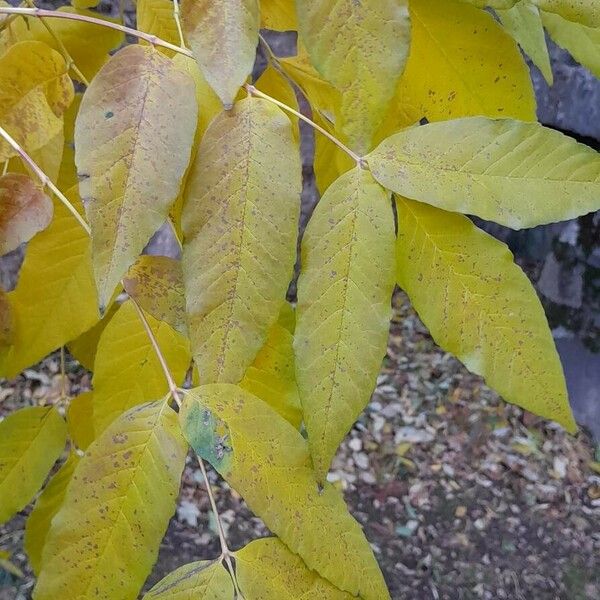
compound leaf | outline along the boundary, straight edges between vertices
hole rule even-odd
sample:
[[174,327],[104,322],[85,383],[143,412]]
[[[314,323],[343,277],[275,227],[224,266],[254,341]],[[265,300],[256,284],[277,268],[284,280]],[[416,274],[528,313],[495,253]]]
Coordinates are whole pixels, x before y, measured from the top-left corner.
[[239,89],[251,72],[254,64],[257,44],[260,18],[258,0],[183,0],[181,4],[181,17],[183,29],[202,72],[227,109],[232,107]]
[[306,441],[296,429],[260,399],[232,384],[209,384],[189,391],[179,414],[182,431],[197,454],[210,462],[232,487],[244,497],[249,506],[282,541],[312,569],[340,589],[368,600],[383,600],[389,597],[384,581],[370,547],[359,525],[348,512],[341,494],[327,482],[320,490],[314,473]]
[[472,117],[408,128],[384,140],[366,159],[376,180],[389,189],[411,199],[423,201],[446,210],[471,214],[517,229],[573,218],[600,209],[600,155],[590,148],[558,132],[534,123],[521,122],[509,119],[495,120],[482,117]]
[[165,402],[156,402],[136,407],[120,417],[93,443],[77,466],[60,509],[53,519],[42,556],[42,567],[33,596],[37,600],[55,600],[59,598],[70,598],[74,600],[89,600],[101,598],[118,598],[134,600],[156,559],[160,543],[175,508],[187,447],[180,433],[176,415]]
[[184,237],[183,266],[188,322],[193,351],[201,381],[238,383],[262,346],[283,305],[295,262],[301,187],[301,168],[298,146],[293,136],[291,122],[280,109],[263,100],[249,98],[237,103],[232,111],[223,112],[212,121],[203,139],[188,181],[182,219]]
[[[142,600],[233,600],[235,596],[234,588],[231,576],[220,561],[200,561],[187,564],[170,573],[159,582],[144,596]],[[252,600],[250,597],[245,600]]]
[[81,193],[92,230],[93,263],[101,308],[105,308],[118,282],[143,249],[154,232],[163,224],[179,191],[180,183],[190,159],[198,111],[192,79],[175,67],[170,59],[150,47],[130,45],[116,53],[94,79],[84,94],[75,127],[75,154]]
[[53,204],[49,197],[26,175],[9,173],[0,178],[0,255],[5,254],[15,249],[22,243],[28,241],[38,232],[46,228],[52,220],[53,210]]
[[34,407],[21,409],[11,414],[0,422],[0,523],[5,522],[28,504],[42,485],[51,468],[63,450],[66,440],[66,424],[55,407]]
[[319,202],[304,234],[302,245],[302,269],[298,284],[297,324],[295,342],[297,380],[309,442],[317,476],[320,481],[324,480],[332,458],[339,444],[370,398],[386,351],[391,311],[391,295],[395,284],[393,246],[395,238],[393,213],[389,193],[376,183],[368,171],[356,167],[334,182]]
[[381,123],[406,62],[410,44],[410,24],[406,0],[309,0],[297,0],[299,29],[315,68],[341,92],[340,129],[346,136],[351,146],[358,152],[366,152],[370,149],[372,138]]

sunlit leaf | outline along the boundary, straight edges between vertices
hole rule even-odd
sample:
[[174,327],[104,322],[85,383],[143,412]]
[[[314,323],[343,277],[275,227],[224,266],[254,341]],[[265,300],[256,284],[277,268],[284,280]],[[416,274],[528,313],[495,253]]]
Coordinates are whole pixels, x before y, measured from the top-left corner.
[[69,436],[73,444],[80,450],[86,450],[95,438],[93,414],[93,392],[88,390],[71,399],[69,405],[66,417]]
[[592,149],[558,132],[537,124],[505,119],[497,120],[480,117],[473,117],[409,128],[386,139],[367,158],[372,174],[382,185],[408,198],[422,201],[447,210],[471,214],[517,229],[573,218],[600,209],[600,155]]
[[98,289],[100,306],[105,307],[120,279],[141,252],[151,236],[164,222],[179,191],[180,183],[189,162],[196,124],[197,106],[192,79],[173,66],[172,61],[150,47],[130,45],[116,53],[94,79],[83,97],[75,128],[76,163],[80,180],[80,190],[91,226],[94,270]]
[[514,264],[512,255],[506,246],[475,227],[468,218],[399,197],[397,201],[399,230],[397,248],[398,280],[436,341],[446,350],[456,355],[472,371],[485,377],[487,383],[506,399],[542,416],[558,421],[572,432],[576,427],[569,407],[562,368],[541,304],[533,287],[519,267]]
[[66,440],[66,424],[55,408],[49,406],[26,408],[16,411],[0,422],[0,523],[4,522],[26,506],[40,488],[52,466],[63,450]]
[[9,173],[0,177],[0,255],[8,253],[15,249],[22,243],[28,241],[38,232],[46,228],[52,219],[53,211],[53,204],[49,197],[27,176],[20,174]]
[[255,58],[260,18],[257,0],[181,0],[181,19],[184,32],[205,78],[220,98],[226,108],[231,108],[240,87],[251,73]]
[[[73,99],[73,84],[67,73],[67,66],[62,56],[45,44],[35,41],[25,41],[11,46],[0,58],[0,123],[17,142],[29,152],[36,151],[62,131],[62,116]],[[6,141],[0,138],[0,162],[16,154]]]
[[[152,34],[172,44],[179,45],[180,41],[176,22],[174,16],[174,6],[172,0],[137,0],[137,8],[136,12],[137,22],[137,26],[139,30]],[[173,56],[176,53],[168,48],[156,48],[169,56]]]
[[370,398],[386,351],[391,310],[391,295],[395,284],[393,246],[395,237],[393,213],[389,193],[376,183],[368,171],[356,168],[335,181],[319,202],[305,232],[302,243],[302,269],[298,284],[297,324],[295,342],[298,385],[311,452],[318,478],[324,480],[332,458],[339,444]]
[[403,0],[363,0],[359,2],[352,0],[297,0],[299,28],[313,63],[323,76],[335,85],[342,95],[340,114],[341,119],[340,128],[348,139],[351,146],[359,152],[366,152],[370,149],[372,138],[381,123],[407,59],[410,45],[410,27],[407,2]]
[[311,568],[340,589],[368,600],[383,600],[390,597],[370,547],[359,525],[348,512],[341,494],[327,482],[320,490],[315,477],[307,444],[299,432],[265,403],[248,392],[229,384],[209,384],[188,392],[179,416],[184,435],[197,454],[209,461],[233,488],[244,497],[249,506],[281,540]]
[[178,427],[176,414],[162,401],[134,408],[114,422],[90,448],[77,466],[60,509],[53,519],[42,556],[42,567],[33,596],[37,600],[54,600],[61,598],[88,600],[103,598],[135,599],[157,557],[160,542],[174,511],[187,449]]
[[293,137],[291,123],[282,110],[263,100],[250,98],[237,103],[232,111],[222,113],[213,120],[203,139],[188,181],[182,223],[185,236],[183,266],[188,320],[193,352],[202,382],[239,382],[265,341],[269,329],[276,320],[285,299],[295,260],[301,186],[301,170],[298,146]]

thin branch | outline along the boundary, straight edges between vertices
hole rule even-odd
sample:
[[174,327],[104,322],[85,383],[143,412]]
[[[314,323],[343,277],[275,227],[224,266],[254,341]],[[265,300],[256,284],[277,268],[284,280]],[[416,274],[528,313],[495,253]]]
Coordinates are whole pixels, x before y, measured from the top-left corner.
[[181,47],[185,48],[186,46],[181,24],[180,17],[180,13],[179,0],[173,0],[173,16],[176,23],[177,28]]
[[325,129],[301,113],[290,107],[284,103],[262,92],[252,85],[248,84],[244,84],[244,87],[249,95],[262,98],[278,106],[284,110],[294,115],[308,124],[325,136],[353,159],[356,163],[362,167],[366,166],[365,165],[364,159],[354,152],[334,136]]
[[76,209],[71,203],[37,164],[25,151],[10,135],[5,129],[0,126],[0,137],[4,138],[9,145],[17,152],[22,159],[32,170],[41,182],[44,187],[48,187],[54,194],[73,215],[89,236],[91,231],[89,226]]
[[82,14],[72,13],[34,8],[25,8],[0,6],[0,14],[17,15],[36,17],[59,18],[90,23],[114,29],[146,41],[152,45],[164,47],[189,57],[193,57],[191,50],[172,44],[154,35],[144,32],[116,23]]

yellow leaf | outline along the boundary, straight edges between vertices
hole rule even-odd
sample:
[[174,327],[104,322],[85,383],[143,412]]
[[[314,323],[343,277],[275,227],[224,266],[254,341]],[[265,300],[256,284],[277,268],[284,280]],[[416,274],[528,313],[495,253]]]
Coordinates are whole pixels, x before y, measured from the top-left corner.
[[160,542],[174,511],[187,449],[178,427],[176,414],[163,401],[136,407],[116,420],[97,441],[93,443],[77,466],[60,509],[53,519],[42,556],[42,567],[33,596],[36,600],[120,598],[135,599],[157,556]]
[[[93,385],[94,389],[93,402],[93,418],[96,437],[119,415],[130,408],[143,403],[163,397],[168,391],[168,386],[152,345],[135,308],[131,301],[125,301],[107,325],[99,341],[94,367]],[[191,361],[188,340],[165,324],[146,314],[147,318],[176,382],[182,383]]]
[[66,424],[54,407],[33,407],[19,410],[11,414],[0,422],[0,523],[5,522],[28,504],[42,485],[49,471],[63,450],[66,440]]
[[[152,34],[166,41],[176,45],[180,45],[180,40],[176,22],[174,16],[174,6],[172,0],[137,0],[137,28],[142,31]],[[161,48],[157,47],[157,49],[169,56],[173,56],[175,52],[166,48]]]
[[182,334],[186,336],[187,330],[185,319],[185,302],[181,261],[163,256],[142,255],[132,266],[123,280],[125,291],[147,312],[159,321],[163,321]]
[[247,600],[295,600],[302,598],[324,600],[351,600],[355,596],[340,590],[308,568],[298,556],[290,551],[281,541],[274,537],[255,540],[235,553],[236,576],[242,593]]
[[425,202],[446,210],[471,214],[517,229],[573,218],[600,209],[600,155],[591,148],[540,124],[504,119],[497,120],[480,117],[472,117],[408,128],[386,139],[366,158],[376,180],[389,189],[408,198]]
[[363,153],[370,149],[373,136],[381,124],[405,65],[410,45],[410,24],[406,0],[307,0],[297,0],[299,29],[312,61],[318,71],[341,92],[340,128],[355,151]]
[[24,541],[24,546],[34,573],[39,574],[42,563],[42,553],[53,518],[60,508],[64,499],[69,482],[80,459],[77,454],[71,453],[67,460],[50,480],[37,500],[33,509],[26,522]]
[[320,490],[315,477],[307,444],[301,434],[260,399],[232,384],[209,384],[188,392],[179,415],[182,431],[197,454],[209,461],[233,488],[242,495],[250,507],[293,553],[297,553],[309,567],[340,589],[367,600],[383,600],[389,597],[384,581],[370,547],[359,525],[348,512],[341,495],[327,482]]
[[[297,111],[299,110],[296,94],[288,78],[269,63],[264,71],[255,83],[255,87],[264,93],[282,102]],[[295,139],[299,137],[297,125],[298,119],[289,113],[289,118],[294,122],[294,133]]]
[[100,0],[72,0],[72,5],[76,8],[82,9],[87,8],[92,8],[98,5],[99,1]]
[[166,576],[151,589],[148,593],[144,595],[143,600],[233,600],[235,596],[233,584],[231,577],[221,561],[200,561],[184,565]]
[[410,56],[392,103],[392,108],[378,136],[379,141],[401,128],[417,123],[423,116],[431,122],[473,115],[483,115],[535,120],[535,99],[528,69],[514,41],[490,15],[471,6],[448,0],[410,0],[412,35]]
[[79,449],[86,450],[95,438],[93,415],[93,392],[90,391],[81,393],[70,401],[66,417],[69,436],[73,444]]
[[473,372],[479,374],[508,401],[519,405],[537,414],[557,421],[570,431],[577,429],[569,407],[562,368],[541,304],[530,282],[518,266],[513,263],[512,255],[505,245],[475,227],[468,218],[409,200],[397,198],[399,232],[397,246],[398,283],[408,294],[415,308],[428,327],[435,341],[447,351],[453,353]]
[[191,154],[197,115],[197,106],[192,79],[173,66],[170,59],[149,47],[130,45],[116,53],[95,78],[84,94],[75,127],[76,165],[81,180],[80,189],[92,230],[93,263],[101,307],[105,308],[117,284],[140,253],[154,232],[163,224],[176,197]]
[[596,0],[532,0],[539,8],[550,13],[556,13],[564,18],[581,24],[590,27],[600,27],[600,3]]
[[[52,182],[56,183],[60,172],[65,139],[62,127],[61,131],[51,139],[43,146],[37,150],[30,152],[29,155],[48,177]],[[21,157],[17,156],[9,160],[7,172],[20,173],[27,175],[33,179],[38,187],[42,187],[37,175],[31,168]],[[65,118],[71,107],[70,106],[62,117]],[[63,189],[69,189],[72,185],[63,187]]]
[[[109,53],[124,42],[124,34],[117,30],[78,20],[57,18],[47,21],[55,35],[61,40],[72,59],[87,80],[91,81],[96,74],[109,58]],[[7,35],[0,42],[0,48],[10,45],[11,41],[37,40],[46,44],[59,52],[60,48],[55,39],[46,28],[39,18],[18,19],[9,26]],[[92,11],[84,10],[85,6],[78,6],[64,6],[57,8],[60,13],[74,14],[98,18],[98,13]],[[102,19],[114,23],[119,21],[102,14]]]
[[253,363],[248,369],[240,383],[241,387],[264,401],[295,427],[299,428],[302,421],[302,415],[295,374],[295,365],[293,345],[294,335],[277,321],[270,329],[265,343],[258,353]]
[[81,104],[82,94],[78,93],[74,96],[74,100],[64,115],[64,144],[57,185],[59,189],[69,189],[78,184],[78,180],[75,162],[74,139],[75,120]]
[[193,51],[196,60],[204,76],[221,100],[226,109],[231,108],[240,87],[251,73],[255,59],[260,17],[258,0],[181,0],[181,18],[183,30]]
[[329,188],[318,204],[305,232],[302,244],[302,270],[299,278],[296,335],[294,343],[298,386],[309,443],[317,477],[323,482],[337,447],[370,398],[386,351],[391,311],[391,297],[395,284],[393,247],[395,238],[393,213],[389,194],[375,182],[368,171],[356,168],[342,176]]
[[263,28],[281,31],[288,31],[298,29],[296,14],[295,0],[260,0],[261,20],[261,25]]
[[[13,344],[5,351],[0,351],[0,371],[4,376],[11,377],[90,328],[97,321],[96,294],[92,274],[89,237],[72,215],[62,204],[55,202],[53,220],[49,227],[35,236],[29,243],[16,289],[8,295],[14,319],[14,331]],[[74,189],[66,195],[76,205],[80,202]]]
[[593,28],[569,21],[556,14],[542,12],[542,21],[548,33],[555,43],[568,51],[576,61],[591,71],[596,77],[600,77],[600,27]]
[[[73,100],[73,85],[67,73],[67,66],[62,56],[45,44],[35,41],[25,41],[11,46],[0,58],[0,122],[6,130],[26,151],[31,152],[39,149],[62,131],[63,124],[62,115]],[[0,139],[0,162],[5,160],[16,154],[6,141]]]
[[294,140],[290,121],[280,109],[263,100],[250,98],[237,103],[232,111],[222,113],[213,120],[202,141],[187,184],[182,222],[184,234],[183,267],[188,319],[193,352],[202,382],[223,382],[238,383],[262,346],[285,301],[285,294],[292,276],[295,259],[301,188],[301,169],[298,145]]
[[27,175],[8,173],[0,178],[0,255],[13,251],[22,243],[30,240],[34,235],[48,226],[52,219],[53,211],[53,204],[49,197],[41,190],[35,184]]
[[530,4],[528,0],[522,0],[509,9],[496,11],[504,27],[513,37],[542,73],[549,85],[553,84],[553,76],[541,16],[538,8]]

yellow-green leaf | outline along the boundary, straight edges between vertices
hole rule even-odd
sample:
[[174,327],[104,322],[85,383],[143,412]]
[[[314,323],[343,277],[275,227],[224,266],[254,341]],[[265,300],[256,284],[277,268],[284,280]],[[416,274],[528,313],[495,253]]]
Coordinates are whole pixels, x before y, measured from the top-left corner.
[[[136,12],[138,29],[154,35],[172,44],[179,45],[179,34],[173,11],[173,2],[170,0],[137,0],[137,8]],[[173,56],[175,52],[166,48],[157,48],[168,56]]]
[[64,115],[63,150],[57,180],[59,189],[69,189],[78,184],[78,178],[75,164],[74,137],[75,122],[80,106],[82,97],[82,93],[76,93],[74,100]]
[[258,0],[181,0],[181,18],[183,29],[200,68],[204,76],[221,100],[225,108],[231,108],[240,87],[251,73],[255,60],[260,18]]
[[281,541],[274,537],[255,540],[235,553],[236,576],[241,590],[246,600],[297,600],[301,598],[320,600],[351,600],[354,596],[338,589],[306,566],[299,556],[291,552]]
[[410,45],[410,24],[406,0],[297,0],[299,29],[314,65],[324,77],[335,85],[342,95],[340,114],[341,120],[340,127],[352,147],[359,152],[367,152],[370,148],[373,136],[380,125],[394,93],[396,85],[405,65]]
[[89,449],[76,468],[61,508],[53,519],[42,556],[42,567],[33,596],[37,600],[55,600],[62,598],[82,600],[112,599],[135,600],[157,557],[160,542],[174,511],[187,449],[178,427],[176,414],[162,401],[135,407],[115,421]]
[[140,253],[153,233],[163,224],[176,197],[190,158],[196,124],[197,108],[193,80],[174,66],[171,60],[150,47],[130,45],[116,53],[94,79],[84,94],[75,127],[75,145],[77,170],[81,179],[80,189],[92,230],[93,263],[101,307],[106,307],[118,282]]
[[12,173],[8,173],[0,178],[0,256],[15,249],[22,243],[28,241],[37,233],[47,227],[52,219],[53,211],[53,204],[49,197],[26,175]]
[[529,0],[521,0],[510,9],[496,11],[504,27],[513,37],[542,73],[549,85],[553,84],[553,76],[541,16],[538,8],[529,3]]
[[569,21],[556,14],[542,12],[542,21],[548,33],[555,43],[568,51],[576,61],[590,70],[596,77],[600,77],[600,27],[593,28]]
[[202,382],[219,382],[238,383],[262,346],[283,305],[295,261],[301,187],[301,169],[298,145],[294,140],[290,121],[280,109],[263,100],[250,98],[237,103],[232,111],[222,113],[212,121],[203,139],[188,181],[182,223],[184,234],[183,266],[188,322],[193,352]]
[[260,0],[261,22],[261,26],[267,29],[282,31],[296,30],[298,26],[297,24],[295,0]]
[[304,235],[302,245],[302,269],[298,284],[298,298],[295,346],[297,380],[308,438],[317,476],[323,482],[337,447],[370,398],[386,351],[391,311],[391,295],[395,284],[393,246],[395,238],[393,213],[389,193],[376,183],[368,171],[356,168],[341,176],[326,192],[315,209]]
[[408,198],[425,202],[446,210],[476,215],[515,229],[574,218],[600,208],[600,155],[592,149],[558,132],[537,124],[506,119],[497,120],[480,117],[473,117],[409,128],[386,139],[366,158],[374,177],[385,187]]
[[[148,401],[163,397],[168,391],[167,383],[154,349],[132,302],[127,300],[118,310],[106,327],[100,339],[95,360],[93,382],[94,389],[93,404],[93,415],[95,436],[99,434],[119,415],[130,408]],[[160,347],[171,372],[177,383],[182,383],[191,361],[188,340],[165,323],[158,321],[146,313],[147,319]]]
[[250,507],[280,539],[312,569],[340,589],[368,600],[383,600],[389,597],[384,581],[371,549],[359,525],[348,512],[341,494],[328,482],[320,489],[313,470],[306,441],[296,429],[260,399],[232,384],[209,384],[188,392],[179,415],[182,431],[197,454],[209,461],[233,488],[242,495]]
[[31,407],[16,411],[0,422],[0,523],[4,522],[26,506],[40,488],[52,466],[63,450],[66,440],[66,424],[54,407]]
[[[0,122],[5,130],[28,152],[38,150],[63,130],[62,116],[73,99],[74,92],[72,82],[68,75],[68,68],[62,56],[47,45],[36,41],[24,41],[11,46],[0,58]],[[0,138],[0,161],[4,161],[17,153],[4,140]]]
[[[49,227],[35,236],[29,243],[16,289],[8,295],[13,315],[14,325],[13,344],[4,351],[0,351],[0,374],[11,377],[90,328],[98,319],[95,288],[93,280],[90,253],[90,239],[75,218],[62,204],[55,202],[53,220]],[[80,203],[75,190],[71,190],[67,195],[73,204]]]
[[39,574],[42,564],[42,553],[53,518],[60,508],[64,499],[68,485],[71,480],[74,471],[80,459],[76,453],[71,453],[64,464],[52,477],[37,500],[33,509],[26,522],[24,541],[24,546],[34,573]]
[[596,0],[531,0],[540,8],[547,12],[554,13],[561,16],[566,19],[591,27],[600,27],[600,3]]
[[90,391],[81,393],[70,401],[66,417],[69,436],[73,444],[80,450],[86,450],[95,438],[93,415],[93,392]]
[[458,357],[472,371],[480,375],[507,400],[542,416],[558,421],[571,432],[577,429],[569,407],[562,368],[541,304],[529,280],[514,262],[511,253],[505,245],[475,227],[468,218],[409,200],[397,198],[399,230],[397,248],[398,283],[408,294],[412,303],[438,344]]
[[167,323],[174,329],[185,335],[187,331],[185,319],[185,302],[181,261],[163,256],[141,255],[122,280],[125,290],[142,308],[156,319]]
[[148,593],[144,595],[143,600],[233,600],[235,596],[233,584],[231,576],[220,561],[200,561],[187,564],[170,573],[154,586]]

